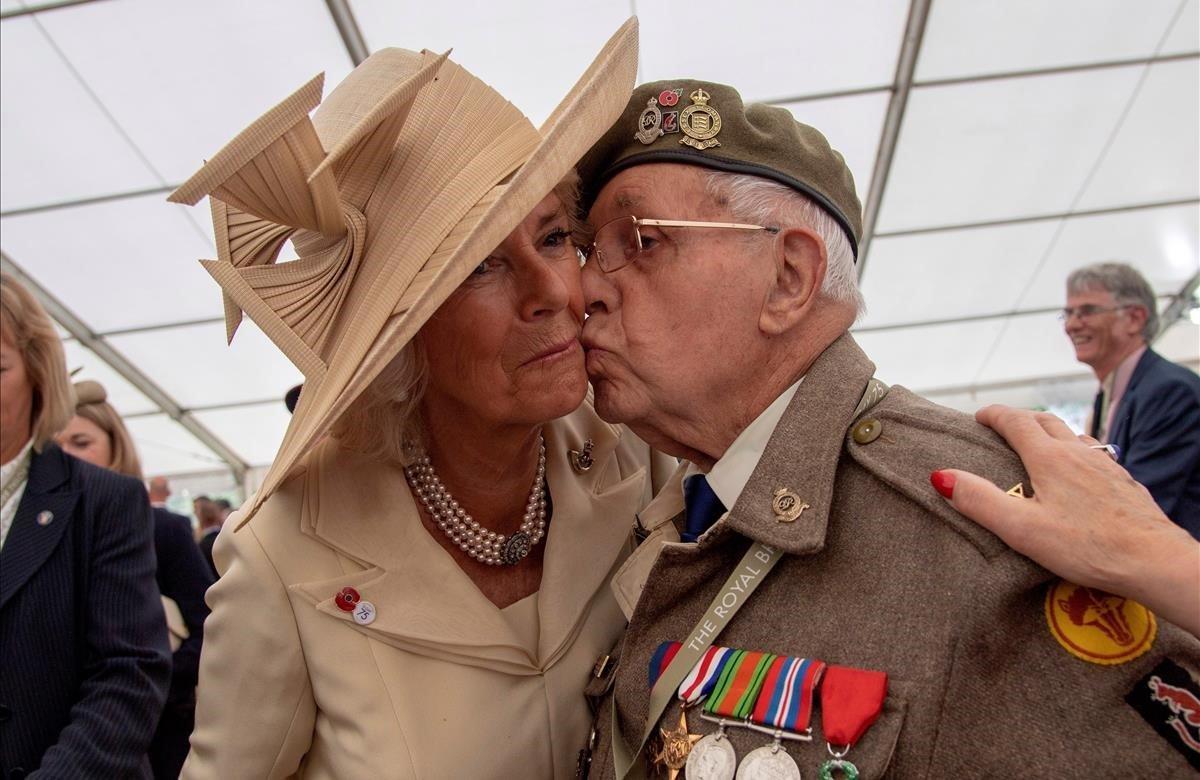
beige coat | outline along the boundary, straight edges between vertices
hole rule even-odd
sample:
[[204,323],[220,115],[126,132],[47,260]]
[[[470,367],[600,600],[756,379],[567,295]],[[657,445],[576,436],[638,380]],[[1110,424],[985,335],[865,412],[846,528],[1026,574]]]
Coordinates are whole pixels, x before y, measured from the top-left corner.
[[[422,525],[402,471],[342,450],[332,441],[322,446],[248,525],[236,532],[237,516],[225,525],[214,550],[223,577],[211,588],[192,753],[182,775],[190,780],[302,776],[309,778],[569,777],[592,720],[581,691],[597,658],[612,648],[626,621],[606,584],[631,551],[633,518],[675,466],[624,429],[604,424],[587,405],[545,428],[548,479],[553,505],[540,592],[501,611],[486,599]],[[361,626],[334,605],[334,595],[351,585],[379,611],[373,624]],[[582,473],[571,468],[568,451],[593,439],[594,466]]]
[[[1029,777],[1114,778],[1192,776],[1183,752],[1171,746],[1124,698],[1146,687],[1146,677],[1167,659],[1194,674],[1200,667],[1200,641],[1162,620],[1147,639],[1135,621],[1141,607],[1113,596],[1105,600],[1128,623],[1129,635],[1109,642],[1100,617],[1068,626],[1074,639],[1126,653],[1113,665],[1080,659],[1053,635],[1047,613],[1072,621],[1057,611],[1075,589],[1012,550],[983,528],[957,514],[930,486],[929,472],[950,466],[970,470],[1007,489],[1020,482],[1031,489],[1020,462],[996,435],[970,418],[896,388],[856,422],[852,413],[875,368],[848,335],[822,353],[801,384],[735,506],[695,544],[677,544],[682,496],[675,480],[640,515],[650,535],[614,579],[613,587],[632,611],[614,687],[619,729],[628,746],[639,740],[648,715],[648,660],[661,641],[685,640],[754,538],[783,551],[784,557],[717,638],[718,645],[803,657],[888,672],[890,690],[881,716],[848,755],[867,780],[878,778],[996,778]],[[817,709],[812,743],[785,742],[805,778],[816,777],[819,764],[829,758]],[[612,778],[610,697],[603,709],[591,778]],[[779,521],[771,506],[777,489],[792,489],[810,507],[791,523]],[[729,730],[739,758],[771,739],[744,729]],[[692,734],[708,734],[716,728],[693,712],[686,718]],[[672,730],[680,721],[680,708],[674,703],[657,725]],[[1158,714],[1163,725],[1171,714],[1164,706]]]

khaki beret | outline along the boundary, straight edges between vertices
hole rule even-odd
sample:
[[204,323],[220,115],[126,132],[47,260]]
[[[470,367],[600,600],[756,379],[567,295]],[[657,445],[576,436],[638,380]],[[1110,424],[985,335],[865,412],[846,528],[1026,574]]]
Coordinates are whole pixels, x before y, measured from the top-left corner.
[[850,171],[843,158],[817,129],[798,122],[786,108],[756,103],[745,106],[738,91],[728,85],[681,79],[651,82],[637,87],[619,119],[580,161],[578,168],[583,183],[582,204],[587,211],[606,182],[625,168],[647,163],[670,162],[697,165],[717,170],[765,177],[793,188],[815,201],[835,218],[847,233],[856,258],[862,230],[862,209]]

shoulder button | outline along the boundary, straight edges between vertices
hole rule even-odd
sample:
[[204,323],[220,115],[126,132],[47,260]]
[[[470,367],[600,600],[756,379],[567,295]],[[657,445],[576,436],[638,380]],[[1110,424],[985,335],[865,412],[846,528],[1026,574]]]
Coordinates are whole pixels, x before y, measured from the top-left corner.
[[866,418],[856,423],[852,430],[852,437],[856,443],[863,445],[868,444],[876,440],[880,435],[882,431],[882,424],[877,418]]

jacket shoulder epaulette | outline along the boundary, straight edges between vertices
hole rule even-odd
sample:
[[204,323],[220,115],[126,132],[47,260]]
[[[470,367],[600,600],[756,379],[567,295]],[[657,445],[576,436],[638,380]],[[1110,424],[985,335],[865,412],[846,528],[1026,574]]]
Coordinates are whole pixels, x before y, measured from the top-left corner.
[[997,434],[975,421],[971,415],[944,407],[923,398],[902,387],[895,386],[880,403],[860,416],[847,432],[846,449],[848,456],[874,476],[923,507],[967,540],[989,559],[1007,550],[1007,546],[990,532],[959,513],[932,488],[929,475],[935,470],[953,468],[971,472],[991,481],[1003,490],[1031,496],[1031,485],[1020,459]]

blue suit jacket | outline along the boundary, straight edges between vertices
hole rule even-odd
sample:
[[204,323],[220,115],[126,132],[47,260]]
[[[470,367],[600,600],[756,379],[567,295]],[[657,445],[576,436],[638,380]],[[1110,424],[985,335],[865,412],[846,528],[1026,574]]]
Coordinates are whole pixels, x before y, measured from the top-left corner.
[[1146,486],[1164,512],[1200,540],[1200,377],[1195,372],[1166,360],[1148,348],[1138,362],[1116,412],[1108,441],[1121,448],[1120,462],[1136,480]]
[[73,459],[51,444],[33,455],[27,484],[5,544],[0,550],[0,777],[19,777],[38,768],[47,777],[149,777],[147,750],[165,700],[172,667],[163,612],[156,581],[151,508],[141,482]]

